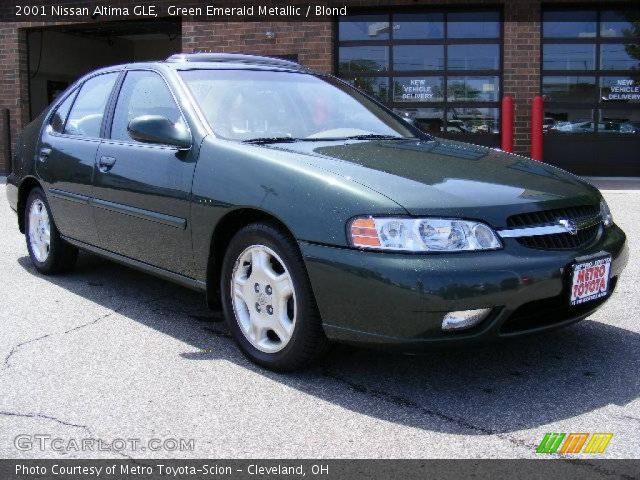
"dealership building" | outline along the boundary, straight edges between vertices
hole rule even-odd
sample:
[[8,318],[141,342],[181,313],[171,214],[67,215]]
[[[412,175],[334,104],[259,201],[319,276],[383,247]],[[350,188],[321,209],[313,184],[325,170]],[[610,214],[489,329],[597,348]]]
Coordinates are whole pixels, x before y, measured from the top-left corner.
[[348,15],[319,21],[295,21],[276,18],[260,21],[204,21],[199,18],[173,16],[121,20],[101,17],[62,22],[4,22],[0,24],[0,175],[11,170],[10,153],[21,127],[37,116],[63,89],[80,76],[98,67],[124,62],[163,59],[176,52],[234,52],[274,56],[294,60],[316,71],[335,74],[363,89],[432,135],[496,147],[501,146],[503,97],[510,96],[514,102],[513,135],[514,152],[530,154],[532,99],[539,95],[544,98],[543,131],[543,160],[579,174],[593,176],[640,176],[640,2],[507,0],[479,1],[344,1]]

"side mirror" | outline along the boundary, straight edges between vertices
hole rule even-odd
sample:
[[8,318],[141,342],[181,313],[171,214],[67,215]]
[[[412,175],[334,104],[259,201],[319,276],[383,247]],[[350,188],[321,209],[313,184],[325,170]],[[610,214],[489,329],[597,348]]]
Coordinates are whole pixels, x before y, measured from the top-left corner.
[[177,126],[165,117],[154,115],[144,115],[135,118],[130,121],[127,128],[130,136],[135,140],[146,143],[154,143],[175,146],[181,149],[187,149],[191,148],[192,141],[190,133],[185,127]]

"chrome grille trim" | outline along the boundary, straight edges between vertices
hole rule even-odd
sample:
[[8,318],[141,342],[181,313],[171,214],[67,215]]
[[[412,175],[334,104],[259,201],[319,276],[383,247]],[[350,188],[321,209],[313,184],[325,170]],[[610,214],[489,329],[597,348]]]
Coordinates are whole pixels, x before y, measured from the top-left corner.
[[[516,238],[547,235],[571,233],[571,229],[569,229],[565,223],[558,222],[554,224],[536,225],[526,227],[505,229],[496,231],[501,238]],[[596,225],[603,220],[598,216],[588,218],[576,219],[575,222],[578,230],[583,230]]]
[[500,230],[496,231],[501,238],[515,238],[535,236],[565,233],[569,232],[565,226],[560,224],[555,224],[553,225],[536,226],[521,228],[517,228]]

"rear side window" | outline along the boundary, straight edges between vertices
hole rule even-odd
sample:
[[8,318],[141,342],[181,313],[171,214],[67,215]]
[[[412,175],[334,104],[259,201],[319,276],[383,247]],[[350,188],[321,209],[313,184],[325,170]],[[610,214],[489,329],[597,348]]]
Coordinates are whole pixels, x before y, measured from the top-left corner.
[[64,129],[64,134],[77,135],[96,138],[100,136],[100,130],[107,103],[117,77],[118,73],[110,73],[93,77],[86,81],[82,87],[72,108]]
[[127,129],[129,122],[139,116],[148,115],[161,116],[166,118],[175,124],[181,124],[186,128],[182,115],[162,77],[157,73],[149,71],[129,71],[120,91],[113,118],[111,133],[111,138],[115,140],[128,141],[134,141],[130,136]]
[[53,132],[62,133],[63,131],[65,122],[74,99],[77,93],[77,90],[75,90],[60,104],[51,118],[49,124]]

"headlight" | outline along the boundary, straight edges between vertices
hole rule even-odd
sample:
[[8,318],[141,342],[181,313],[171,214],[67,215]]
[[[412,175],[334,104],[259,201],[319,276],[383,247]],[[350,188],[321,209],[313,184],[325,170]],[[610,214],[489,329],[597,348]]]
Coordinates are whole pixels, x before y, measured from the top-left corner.
[[349,232],[352,245],[356,247],[381,250],[421,252],[449,252],[499,249],[502,245],[495,232],[484,223],[454,219],[436,218],[424,218],[416,219],[379,217],[362,217],[352,220],[349,226]]
[[609,227],[613,225],[614,221],[613,220],[612,214],[606,202],[603,198],[600,203],[600,213],[603,223],[605,227]]

